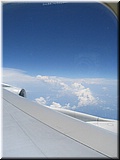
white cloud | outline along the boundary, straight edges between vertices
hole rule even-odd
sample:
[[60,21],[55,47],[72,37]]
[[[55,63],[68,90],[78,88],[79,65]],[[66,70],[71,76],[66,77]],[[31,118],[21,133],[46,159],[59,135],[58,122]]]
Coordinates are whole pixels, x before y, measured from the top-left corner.
[[4,83],[8,83],[11,84],[12,83],[13,84],[17,82],[25,82],[23,83],[28,82],[26,83],[33,81],[35,81],[35,78],[26,74],[25,71],[20,70],[18,69],[8,68],[4,68],[3,71],[3,81]]
[[79,90],[86,88],[80,83],[76,83],[76,82],[72,84],[72,88],[73,87],[78,90],[81,89]]
[[41,80],[47,83],[54,84],[60,83],[60,80],[54,76],[44,76],[38,75],[35,77],[39,80]]
[[73,109],[73,110],[77,108],[76,106],[70,106],[70,103],[63,105],[59,104],[61,103],[51,102],[53,103],[49,106],[47,107],[54,108],[60,108],[69,109]]
[[58,93],[59,91],[60,90],[64,90],[64,92],[70,90],[70,89],[69,85],[64,82],[66,80],[62,78],[61,80],[61,77],[51,76],[44,76],[38,75],[35,77],[39,80],[49,84],[53,86],[52,87],[54,86],[55,88],[56,86],[59,87]]
[[49,107],[54,108],[62,108],[62,107],[59,103],[53,102],[52,103]]
[[[95,97],[95,93],[94,96],[91,87],[94,86],[100,86],[98,85],[105,86],[101,89],[105,90],[108,89],[109,85],[107,84],[117,84],[117,80],[112,80],[95,78],[81,79],[73,79],[61,77],[51,76],[46,76],[38,75],[34,77],[31,76],[26,74],[27,73],[21,70],[9,68],[4,68],[3,71],[3,82],[11,85],[15,85],[17,87],[23,87],[28,89],[33,93],[38,92],[38,93],[34,99],[39,103],[44,105],[48,104],[48,101],[51,107],[60,107],[64,108],[73,109],[78,108],[84,106],[96,105],[105,100],[101,99],[99,99],[99,95],[98,93]],[[61,106],[61,101],[64,100],[64,104],[65,105]],[[74,101],[72,103],[72,97],[74,97]],[[50,97],[48,98],[44,98],[42,97]],[[73,104],[72,106],[69,104]]]
[[39,97],[41,98],[36,98],[35,101],[40,104],[42,105],[46,105],[46,101],[44,97]]
[[31,76],[29,75],[25,72],[21,70],[9,68],[3,68],[2,77],[3,82],[20,88],[20,87],[25,89],[27,93],[27,98],[37,102],[38,103],[47,107],[58,108],[63,108],[71,110],[80,111],[87,111],[87,113],[92,111],[94,112],[94,108],[98,110],[95,112],[99,112],[100,110],[100,114],[109,114],[105,111],[109,111],[111,115],[113,111],[117,113],[117,106],[118,108],[117,102],[118,98],[117,93],[117,80],[104,79],[96,78],[88,78],[76,79],[68,78],[53,76],[44,76],[40,75],[36,76]]
[[86,88],[80,83],[76,83],[76,82],[72,84],[72,90],[73,94],[75,94],[78,98],[79,103],[78,101],[78,107],[90,105],[94,105],[97,104],[97,99],[94,97],[93,96],[91,90],[90,92],[90,88]]
[[68,91],[70,90],[70,87],[66,84],[62,82],[60,84],[63,90]]
[[[5,68],[3,71],[3,81],[6,83],[12,84],[20,82],[23,84],[24,83],[31,83],[31,81],[34,86],[36,84],[43,85],[39,82],[43,82],[47,83],[46,86],[47,89],[48,85],[51,90],[52,93],[52,91],[56,91],[57,98],[58,97],[68,95],[75,95],[78,100],[78,107],[83,106],[89,105],[91,104],[95,104],[96,101],[91,92],[89,88],[85,88],[81,83],[76,82],[76,80],[74,80],[62,78],[57,77],[53,76],[46,76],[38,75],[35,77],[30,76],[28,75],[23,71],[15,69]],[[46,104],[46,100],[42,97],[34,99],[39,103],[44,105]],[[59,106],[58,103],[54,102],[50,105],[52,106],[61,107],[59,103]],[[70,108],[69,104],[63,107]],[[50,85],[52,85],[52,88],[50,88]],[[57,91],[56,88],[56,84],[57,86]],[[83,78],[82,81],[83,83]],[[67,83],[70,82],[72,83]]]
[[97,99],[94,97],[93,96],[89,88],[84,88],[86,89],[79,90],[76,92],[75,93],[78,97],[79,102],[78,104],[79,108],[81,106],[93,105],[96,105],[97,103]]
[[49,106],[46,105],[47,103],[46,99],[48,98],[45,99],[44,97],[39,97],[41,98],[36,98],[35,101],[39,104],[46,106],[50,108],[58,108],[71,109],[75,109],[78,107],[74,106],[70,106],[70,103],[63,105],[63,106],[59,103],[53,101]]

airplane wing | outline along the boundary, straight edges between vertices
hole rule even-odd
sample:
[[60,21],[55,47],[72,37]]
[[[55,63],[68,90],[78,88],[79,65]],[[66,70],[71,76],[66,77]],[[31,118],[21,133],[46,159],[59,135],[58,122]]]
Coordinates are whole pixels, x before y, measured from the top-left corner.
[[66,111],[51,109],[31,101],[24,97],[26,96],[25,90],[22,90],[23,94],[20,96],[21,89],[15,92],[15,89],[8,85],[3,85],[3,108],[2,106],[3,112],[3,149],[2,147],[3,153],[3,158],[13,157],[20,158],[27,157],[31,158],[32,157],[44,158],[53,157],[51,158],[58,157],[65,157],[69,158],[73,157],[84,158],[114,158],[118,157],[117,131],[115,128],[115,132],[108,127],[104,127],[109,123],[114,129],[117,125],[117,121],[104,119],[80,113],[80,115],[76,115],[71,112],[70,113]]

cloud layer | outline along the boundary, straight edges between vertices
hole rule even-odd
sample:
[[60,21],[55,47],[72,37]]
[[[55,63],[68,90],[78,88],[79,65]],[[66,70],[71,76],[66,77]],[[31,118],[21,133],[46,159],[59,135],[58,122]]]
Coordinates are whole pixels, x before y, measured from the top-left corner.
[[4,68],[3,71],[3,82],[18,87],[25,88],[27,91],[28,98],[33,100],[40,104],[45,105],[51,107],[63,108],[75,110],[78,110],[82,108],[86,108],[87,107],[88,109],[95,106],[99,108],[106,108],[108,111],[108,108],[113,109],[112,107],[117,105],[117,80],[112,80],[101,78],[73,79],[63,77],[49,76],[44,76],[40,75],[34,76],[27,75],[26,72],[20,70],[9,68]]

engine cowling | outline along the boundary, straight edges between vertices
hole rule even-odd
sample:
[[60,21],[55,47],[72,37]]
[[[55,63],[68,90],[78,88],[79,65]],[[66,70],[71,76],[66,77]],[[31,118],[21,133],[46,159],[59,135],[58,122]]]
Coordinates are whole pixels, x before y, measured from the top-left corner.
[[26,93],[25,89],[17,88],[19,87],[14,87],[10,85],[6,84],[2,83],[4,84],[2,84],[3,88],[7,89],[9,91],[13,92],[13,93],[23,97],[26,97]]

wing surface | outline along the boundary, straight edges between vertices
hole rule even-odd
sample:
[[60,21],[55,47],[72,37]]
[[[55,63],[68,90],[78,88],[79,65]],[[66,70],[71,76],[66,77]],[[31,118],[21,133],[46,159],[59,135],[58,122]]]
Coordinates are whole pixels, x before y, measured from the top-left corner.
[[23,97],[21,97],[3,88],[3,157],[81,157],[79,158],[86,157],[90,158],[95,157],[105,158],[113,157],[117,157],[117,134],[95,126],[91,124],[87,123],[64,114],[35,103],[30,101]]

